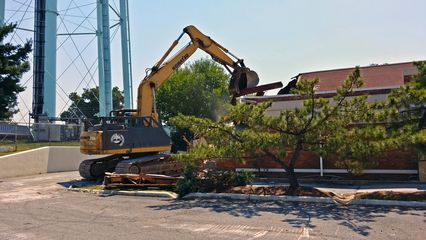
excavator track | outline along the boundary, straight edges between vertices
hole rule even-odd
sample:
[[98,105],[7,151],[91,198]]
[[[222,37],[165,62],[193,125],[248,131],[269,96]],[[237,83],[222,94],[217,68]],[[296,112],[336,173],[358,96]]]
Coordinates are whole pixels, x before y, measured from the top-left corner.
[[122,157],[119,155],[113,155],[109,156],[95,159],[90,159],[82,161],[79,166],[79,170],[80,176],[81,176],[86,179],[91,180],[102,178],[105,174],[105,172],[113,172],[118,162],[122,160]]
[[170,158],[170,155],[164,154],[151,154],[153,155],[135,156],[129,156],[115,155],[94,159],[90,159],[82,161],[79,167],[79,172],[82,177],[89,180],[99,179],[104,177],[106,172],[121,174],[161,174],[171,176],[179,176],[183,169],[182,164]]
[[144,156],[140,157],[132,158],[125,160],[119,162],[115,168],[115,172],[119,174],[124,174],[128,173],[135,174],[161,174],[171,176],[179,176],[183,168],[182,164],[170,158],[170,155],[164,154],[154,154],[152,155]]

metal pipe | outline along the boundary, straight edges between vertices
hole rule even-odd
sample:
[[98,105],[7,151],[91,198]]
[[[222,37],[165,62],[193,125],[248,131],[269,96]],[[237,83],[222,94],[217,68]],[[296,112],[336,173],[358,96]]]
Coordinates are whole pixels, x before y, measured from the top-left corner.
[[48,118],[52,119],[56,117],[56,58],[57,38],[56,34],[57,30],[57,0],[46,0],[45,11],[45,44],[44,49],[45,53],[44,64],[44,101],[43,112],[47,114]]
[[238,97],[243,96],[249,94],[266,91],[269,90],[279,88],[280,88],[284,85],[280,82],[275,82],[273,83],[261,85],[254,87],[247,88],[243,89],[242,89],[237,93],[233,95],[236,97]]
[[98,0],[97,5],[97,17],[98,51],[98,63],[99,85],[99,103],[100,108],[99,116],[105,117],[112,109],[112,94],[111,71],[110,42],[109,13],[109,7],[108,0]]
[[182,32],[179,36],[172,44],[166,52],[156,64],[154,67],[155,68],[154,70],[158,69],[161,65],[171,52],[176,46],[179,42],[180,38],[181,39],[185,32]]
[[102,10],[103,38],[103,52],[104,70],[105,90],[104,88],[105,98],[105,111],[108,112],[113,109],[112,96],[112,89],[111,68],[111,64],[110,43],[110,39],[109,16],[109,5],[108,0],[103,0]]
[[156,102],[156,98],[155,85],[153,84],[151,84],[151,88],[153,99],[153,107],[152,105],[153,109],[153,112],[156,113],[157,113]]
[[5,0],[0,0],[0,26],[3,26],[4,25],[5,13]]
[[104,67],[102,59],[103,61],[102,32],[102,4],[100,0],[98,0],[97,3],[97,33],[96,31],[97,36],[98,56],[98,70],[99,92],[99,116],[106,116],[105,106],[105,102],[104,87]]
[[90,32],[84,33],[85,32],[81,33],[58,33],[57,36],[65,36],[80,35],[95,35],[98,33],[94,32]]
[[[34,38],[33,61],[33,91],[32,110],[31,114],[37,124],[39,116],[43,114],[44,96],[44,74],[45,69],[44,64],[45,53],[44,49],[45,45],[45,8],[46,0],[35,0],[34,19]],[[39,134],[37,131],[37,135]]]
[[[319,161],[320,159],[320,176],[322,177],[324,172],[323,165],[323,159],[321,155]],[[322,144],[320,144],[320,148],[322,148]],[[320,140],[321,138],[321,133],[320,135]]]
[[121,36],[122,63],[123,84],[124,96],[124,105],[126,109],[131,109],[133,104],[132,87],[130,67],[129,60],[129,53],[130,45],[128,37],[130,35],[128,29],[128,9],[127,4],[128,6],[128,0],[122,0],[119,2],[120,12]]
[[16,28],[16,29],[29,32],[34,32],[34,30],[25,28],[17,27]]
[[129,86],[131,93],[131,105],[133,109],[133,89],[132,64],[131,46],[130,26],[130,24],[129,7],[129,6],[130,5],[126,4],[127,17],[127,21],[128,25],[127,24],[128,39],[128,43],[129,49],[128,47],[129,61],[129,80],[130,86]]
[[18,125],[18,123],[15,123],[15,134],[14,141],[15,149],[15,153],[17,150],[17,135],[18,129],[17,131]]

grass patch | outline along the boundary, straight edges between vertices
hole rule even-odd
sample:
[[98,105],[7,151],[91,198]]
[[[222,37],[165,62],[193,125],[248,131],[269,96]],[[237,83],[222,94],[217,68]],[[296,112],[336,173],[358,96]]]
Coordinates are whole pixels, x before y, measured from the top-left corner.
[[365,199],[386,200],[390,200],[407,201],[411,201],[426,202],[426,191],[414,192],[407,192],[409,193],[404,192],[382,191],[375,191],[377,192],[362,193],[358,193],[355,197],[355,199]]
[[[74,141],[70,142],[18,142],[16,145],[16,151],[4,152],[0,152],[0,156],[3,156],[15,153],[33,149],[49,146],[78,146],[81,144],[77,141]],[[4,146],[8,147],[15,148],[15,144],[12,142],[0,142],[0,146]]]

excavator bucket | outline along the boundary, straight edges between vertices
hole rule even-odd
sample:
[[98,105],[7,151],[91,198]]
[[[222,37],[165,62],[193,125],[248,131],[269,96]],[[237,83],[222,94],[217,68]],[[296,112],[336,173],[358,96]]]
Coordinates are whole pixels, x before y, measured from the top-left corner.
[[248,68],[237,68],[233,71],[229,86],[229,90],[232,95],[236,95],[236,94],[240,93],[241,90],[248,88],[256,87],[259,82],[259,78],[256,72],[251,70]]

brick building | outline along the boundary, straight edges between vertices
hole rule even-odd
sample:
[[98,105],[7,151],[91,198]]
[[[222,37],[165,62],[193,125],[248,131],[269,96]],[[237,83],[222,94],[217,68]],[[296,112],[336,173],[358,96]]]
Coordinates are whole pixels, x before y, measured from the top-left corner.
[[[412,62],[403,62],[405,63],[400,63],[376,65],[372,65],[364,67],[360,67],[360,72],[364,82],[362,89],[381,88],[398,87],[410,80],[417,70]],[[345,68],[343,69],[339,69],[319,71],[313,72],[301,73],[295,77],[296,80],[305,79],[312,79],[318,77],[321,79],[317,89],[318,92],[329,91],[333,91],[342,84],[343,80],[353,71],[353,68]]]
[[[285,109],[296,108],[302,105],[303,101],[301,96],[289,93],[291,89],[296,83],[302,79],[312,79],[318,77],[320,81],[316,89],[316,95],[319,97],[330,98],[336,94],[336,90],[353,70],[353,68],[346,68],[342,69],[338,69],[301,73],[294,77],[287,86],[280,90],[279,94],[275,96],[247,96],[242,99],[243,102],[252,103],[267,101],[272,101],[272,105],[266,114],[273,115],[277,115],[281,110]],[[362,77],[365,84],[360,88],[355,90],[353,95],[361,95],[368,94],[368,101],[372,102],[385,100],[388,94],[394,89],[399,87],[410,80],[417,70],[411,61],[402,63],[374,65],[359,68]],[[378,164],[374,169],[365,169],[363,178],[373,178],[377,177],[410,179],[417,178],[418,174],[418,167],[417,156],[410,152],[395,151],[385,153],[377,160]],[[296,172],[301,174],[318,175],[336,175],[347,174],[347,170],[335,167],[335,160],[323,158],[312,153],[304,152],[296,166]],[[263,175],[271,176],[284,171],[278,165],[267,159],[252,159],[243,164],[239,163],[235,163],[238,170],[248,170],[255,171]]]

